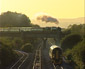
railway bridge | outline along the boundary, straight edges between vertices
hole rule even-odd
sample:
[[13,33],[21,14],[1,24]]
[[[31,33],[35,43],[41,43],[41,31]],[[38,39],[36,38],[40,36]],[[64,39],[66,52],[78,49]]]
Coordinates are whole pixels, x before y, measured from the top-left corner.
[[62,33],[60,29],[56,28],[55,30],[49,29],[51,28],[46,29],[40,28],[29,28],[17,27],[19,28],[15,27],[10,27],[12,28],[0,28],[0,37],[20,37],[25,39],[32,38],[39,38],[43,39],[43,43],[46,48],[46,44],[47,38],[57,38],[59,42],[60,36],[61,38],[61,33]]

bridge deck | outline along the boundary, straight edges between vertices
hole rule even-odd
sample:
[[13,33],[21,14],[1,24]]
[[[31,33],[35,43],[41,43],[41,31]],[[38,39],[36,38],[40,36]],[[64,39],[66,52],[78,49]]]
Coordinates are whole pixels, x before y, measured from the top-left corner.
[[61,32],[53,31],[24,31],[18,32],[16,31],[12,32],[8,31],[10,32],[6,31],[2,31],[4,32],[0,32],[0,37],[6,37],[4,36],[13,37],[58,37],[60,33]]

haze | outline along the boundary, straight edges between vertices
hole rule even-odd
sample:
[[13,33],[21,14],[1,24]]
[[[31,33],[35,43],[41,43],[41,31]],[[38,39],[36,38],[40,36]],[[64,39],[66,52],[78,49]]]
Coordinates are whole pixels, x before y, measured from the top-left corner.
[[31,20],[33,18],[36,13],[37,13],[37,14],[41,12],[44,13],[45,13],[56,18],[56,19],[63,18],[73,18],[84,17],[84,0],[0,0],[0,13],[6,12],[9,11],[21,13],[26,14]]
[[84,0],[0,0],[0,4],[1,2],[0,7],[1,8],[0,12],[13,11],[20,12],[18,13],[23,13],[27,15],[31,18],[33,16],[37,13],[40,12],[44,12],[50,14],[50,15],[55,17],[58,18],[71,18],[84,17]]

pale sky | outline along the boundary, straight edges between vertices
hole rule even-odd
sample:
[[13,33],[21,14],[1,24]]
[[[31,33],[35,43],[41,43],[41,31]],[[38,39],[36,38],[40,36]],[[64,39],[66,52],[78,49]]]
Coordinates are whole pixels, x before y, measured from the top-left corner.
[[15,12],[16,10],[16,12],[25,14],[29,17],[31,18],[37,13],[41,12],[46,13],[57,18],[71,18],[84,17],[84,0],[0,0],[0,13],[4,12],[9,11]]

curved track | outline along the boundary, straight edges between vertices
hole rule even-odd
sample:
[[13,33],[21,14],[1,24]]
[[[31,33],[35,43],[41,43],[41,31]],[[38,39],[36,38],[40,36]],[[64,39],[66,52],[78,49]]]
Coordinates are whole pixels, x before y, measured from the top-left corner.
[[20,69],[20,68],[28,57],[29,57],[29,54],[21,51],[17,51],[19,52],[23,55],[22,56],[10,69]]

